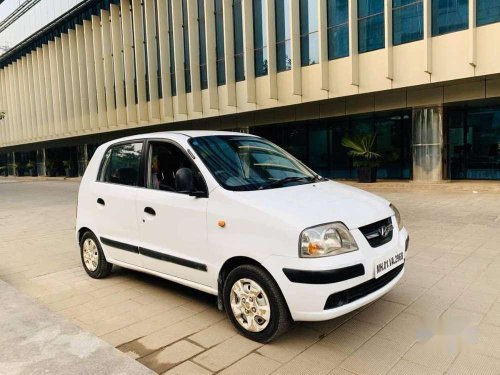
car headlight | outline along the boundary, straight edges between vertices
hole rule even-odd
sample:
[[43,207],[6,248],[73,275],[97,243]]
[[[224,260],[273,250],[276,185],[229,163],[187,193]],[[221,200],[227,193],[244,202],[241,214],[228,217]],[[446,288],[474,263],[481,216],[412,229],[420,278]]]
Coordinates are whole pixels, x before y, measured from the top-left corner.
[[397,224],[398,224],[398,229],[400,230],[403,228],[403,224],[399,210],[392,204],[390,204],[390,207],[394,212]]
[[346,226],[339,222],[316,226],[306,229],[301,233],[299,243],[299,257],[321,257],[337,255],[353,251],[358,250],[356,242]]

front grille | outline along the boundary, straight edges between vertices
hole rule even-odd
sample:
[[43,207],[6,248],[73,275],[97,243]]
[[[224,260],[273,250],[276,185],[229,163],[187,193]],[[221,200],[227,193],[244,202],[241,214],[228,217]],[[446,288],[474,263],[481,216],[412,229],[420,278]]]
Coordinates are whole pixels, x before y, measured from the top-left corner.
[[[393,235],[392,222],[390,217],[376,222],[359,228],[359,229],[367,240],[371,247],[377,247],[387,243],[391,241]],[[390,229],[385,234],[385,236],[381,234],[381,229],[385,227]]]
[[372,279],[363,283],[343,291],[335,293],[329,296],[325,304],[324,310],[336,308],[355,301],[364,297],[380,289],[386,285],[399,275],[405,265],[403,264],[376,279]]

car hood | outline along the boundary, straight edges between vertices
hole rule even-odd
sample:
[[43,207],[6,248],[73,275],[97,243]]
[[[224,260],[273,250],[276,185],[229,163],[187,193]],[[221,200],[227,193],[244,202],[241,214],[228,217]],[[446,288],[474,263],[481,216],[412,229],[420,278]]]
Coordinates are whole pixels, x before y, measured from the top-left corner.
[[276,219],[303,229],[309,227],[320,224],[337,221],[342,222],[351,230],[389,217],[394,214],[389,206],[389,202],[382,198],[362,190],[343,184],[331,181],[320,182],[280,188],[245,192],[231,192],[234,194],[232,198],[244,205],[260,211],[264,214],[271,215]]

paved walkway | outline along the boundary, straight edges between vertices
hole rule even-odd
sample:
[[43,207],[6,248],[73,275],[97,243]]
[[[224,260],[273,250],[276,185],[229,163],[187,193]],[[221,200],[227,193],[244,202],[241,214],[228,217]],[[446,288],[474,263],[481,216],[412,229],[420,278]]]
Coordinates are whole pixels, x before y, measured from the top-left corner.
[[25,296],[4,282],[0,280],[0,374],[39,374],[43,373],[52,374],[133,374],[142,375],[151,374],[151,371],[124,355],[107,343],[90,333],[86,332],[63,317],[45,308],[30,298]]
[[78,183],[66,181],[40,182],[10,183],[0,185],[0,278],[72,321],[86,332],[91,332],[158,373],[181,374],[270,374],[441,374],[500,374],[500,194],[495,191],[452,189],[384,188],[377,184],[366,187],[394,202],[399,208],[411,235],[411,240],[406,273],[402,281],[393,291],[369,306],[338,319],[320,323],[300,323],[276,342],[261,346],[236,334],[224,315],[218,311],[213,297],[157,278],[122,269],[115,270],[109,279],[91,280],[82,269],[74,237],[75,205]]

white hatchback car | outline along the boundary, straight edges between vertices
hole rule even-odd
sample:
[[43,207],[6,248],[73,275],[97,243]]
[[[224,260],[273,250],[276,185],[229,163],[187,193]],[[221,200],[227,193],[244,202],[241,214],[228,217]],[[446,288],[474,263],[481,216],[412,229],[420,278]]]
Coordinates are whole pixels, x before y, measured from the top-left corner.
[[207,131],[186,131],[157,133],[129,137],[107,143],[97,149],[84,175],[79,191],[76,234],[85,271],[94,279],[109,275],[113,264],[159,276],[217,296],[219,309],[225,309],[230,320],[244,336],[260,342],[268,342],[285,331],[292,321],[322,321],[345,314],[381,297],[402,278],[408,234],[395,207],[380,197],[321,177],[285,151],[263,138],[240,133]]

